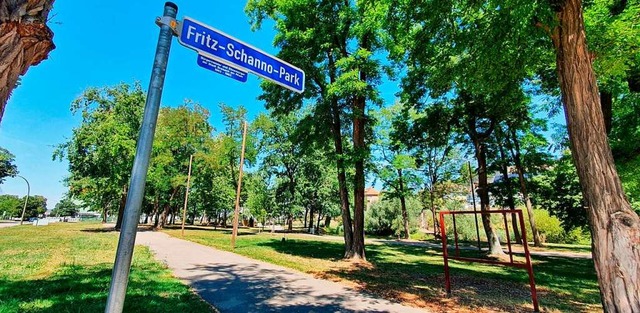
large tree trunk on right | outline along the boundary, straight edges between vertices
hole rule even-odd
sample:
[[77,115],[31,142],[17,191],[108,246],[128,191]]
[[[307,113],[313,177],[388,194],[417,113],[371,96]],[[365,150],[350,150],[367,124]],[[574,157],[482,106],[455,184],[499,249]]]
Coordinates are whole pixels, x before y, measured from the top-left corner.
[[588,204],[587,211],[592,235],[593,257],[600,287],[601,298],[605,312],[640,312],[640,217],[632,210],[623,190],[614,162],[606,134],[596,80],[592,67],[592,60],[587,48],[582,11],[582,4],[580,0],[566,0],[557,13],[559,24],[553,35],[556,52],[558,74],[573,157],[585,199]]
[[20,76],[25,74],[30,66],[36,65],[47,58],[49,53],[55,48],[53,41],[53,33],[46,24],[48,16],[53,4],[54,0],[5,0],[0,3],[0,123],[3,116],[6,104],[12,91],[16,86]]

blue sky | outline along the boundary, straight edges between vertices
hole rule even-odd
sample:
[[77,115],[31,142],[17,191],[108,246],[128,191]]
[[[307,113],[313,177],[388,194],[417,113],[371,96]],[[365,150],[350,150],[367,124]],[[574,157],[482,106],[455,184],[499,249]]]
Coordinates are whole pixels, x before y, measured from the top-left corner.
[[[123,82],[140,81],[144,87],[148,86],[152,63],[159,30],[153,20],[162,13],[164,1],[71,1],[55,1],[50,26],[55,33],[54,41],[57,48],[49,54],[49,58],[37,66],[31,67],[22,79],[22,85],[15,90],[7,105],[5,114],[0,125],[0,144],[15,155],[20,174],[26,177],[31,183],[31,194],[39,194],[48,198],[48,209],[52,209],[67,189],[62,182],[67,173],[67,162],[52,161],[53,148],[70,137],[72,129],[80,124],[80,119],[70,113],[70,103],[87,88],[113,85]],[[197,53],[182,46],[174,39],[171,50],[162,101],[163,106],[177,106],[187,98],[198,102],[211,110],[211,122],[215,127],[220,125],[220,117],[217,106],[220,101],[232,106],[242,105],[248,108],[251,117],[264,110],[264,104],[255,99],[260,95],[259,79],[252,74],[244,84],[201,68],[197,64]],[[186,15],[216,28],[259,48],[268,53],[278,53],[272,45],[274,33],[271,23],[265,23],[260,31],[252,32],[243,9],[246,1],[175,1],[179,7],[178,20]],[[25,182],[18,178],[9,178],[0,187],[0,194],[26,195]],[[395,83],[387,83],[382,96],[388,101],[394,101]],[[285,60],[295,65],[296,60]]]

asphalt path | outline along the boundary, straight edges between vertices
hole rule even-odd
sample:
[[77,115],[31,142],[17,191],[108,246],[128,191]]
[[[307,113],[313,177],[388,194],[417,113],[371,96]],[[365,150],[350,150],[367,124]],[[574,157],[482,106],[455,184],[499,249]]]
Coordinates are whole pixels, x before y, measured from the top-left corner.
[[211,304],[222,313],[273,312],[329,313],[340,312],[382,312],[423,313],[428,311],[391,302],[360,291],[352,289],[343,284],[315,278],[310,275],[279,266],[247,258],[242,256],[173,237],[161,232],[144,231],[137,234],[136,244],[147,245],[159,260],[163,262],[172,270],[174,275],[193,288],[203,299]]

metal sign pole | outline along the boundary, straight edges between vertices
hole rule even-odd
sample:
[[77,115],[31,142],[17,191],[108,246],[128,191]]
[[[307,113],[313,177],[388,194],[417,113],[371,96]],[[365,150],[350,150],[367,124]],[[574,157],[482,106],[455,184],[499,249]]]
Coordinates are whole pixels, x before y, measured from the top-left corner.
[[160,32],[144,111],[144,115],[137,146],[127,199],[125,206],[123,221],[116,254],[105,312],[110,313],[121,313],[124,305],[138,222],[142,204],[148,168],[164,82],[169,53],[172,40],[177,23],[175,20],[178,8],[174,3],[165,2],[163,18],[157,18],[156,22],[160,27]]

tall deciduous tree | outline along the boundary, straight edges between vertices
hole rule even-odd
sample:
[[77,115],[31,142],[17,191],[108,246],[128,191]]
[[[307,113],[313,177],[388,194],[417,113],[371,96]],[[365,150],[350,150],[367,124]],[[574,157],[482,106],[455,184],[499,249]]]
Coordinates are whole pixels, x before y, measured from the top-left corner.
[[[105,221],[109,211],[116,212],[121,217],[123,212],[138,133],[141,124],[143,107],[145,102],[145,93],[137,82],[134,86],[123,84],[112,87],[98,88],[89,88],[77,99],[71,105],[72,113],[81,115],[82,121],[79,127],[74,128],[71,138],[66,142],[59,145],[54,152],[53,158],[61,160],[65,157],[69,162],[69,174],[65,182],[69,187],[69,194],[74,197],[84,202],[96,211],[103,210],[103,221]],[[119,229],[120,223],[115,227]]]
[[[203,145],[211,136],[212,126],[208,123],[209,111],[197,104],[188,103],[176,108],[162,108],[159,115],[156,136],[154,143],[152,160],[149,179],[150,187],[157,196],[161,210],[157,228],[162,228],[174,220],[179,210],[182,198],[177,195],[183,195],[187,180],[188,167],[190,156],[203,149]],[[194,176],[199,173],[194,172]],[[198,187],[194,184],[194,189]]]
[[20,76],[25,74],[30,66],[36,65],[47,58],[49,53],[55,48],[53,41],[53,32],[46,24],[49,18],[49,13],[53,5],[54,0],[5,0],[0,3],[0,123],[4,113],[6,104],[13,89],[17,86]]
[[[277,33],[274,43],[281,48],[279,56],[287,60],[296,60],[296,64],[305,70],[307,77],[305,94],[295,95],[274,85],[265,85],[262,99],[267,100],[267,106],[284,112],[300,108],[303,99],[308,99],[315,107],[313,115],[318,118],[318,123],[326,125],[333,137],[344,227],[345,247],[345,258],[365,259],[364,234],[364,213],[365,161],[368,155],[368,147],[366,139],[367,125],[366,104],[378,102],[378,93],[375,87],[379,82],[381,66],[373,54],[381,48],[381,25],[386,9],[387,1],[308,0],[304,1],[278,0],[250,0],[245,9],[251,17],[254,27],[260,27],[263,20],[267,18],[275,20]],[[347,125],[347,117],[351,120],[352,143],[354,151],[350,159],[355,168],[353,185],[354,208],[352,221],[347,188],[345,143],[342,135]]]
[[592,65],[593,58],[587,47],[581,0],[554,1],[557,21],[557,25],[550,32],[556,54],[556,64],[571,146],[572,153],[586,202],[593,241],[593,253],[604,309],[608,312],[640,312],[640,249],[637,248],[640,241],[640,218],[632,209],[624,193],[613,159],[607,136],[598,87]]

